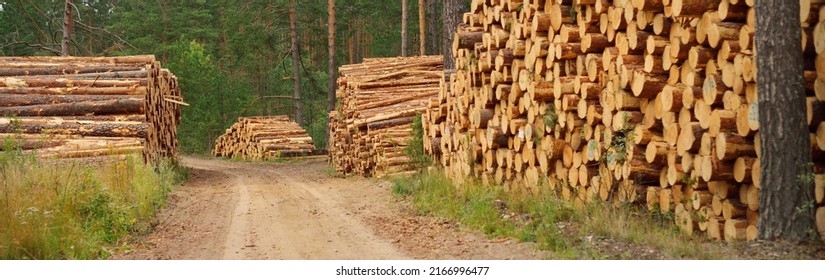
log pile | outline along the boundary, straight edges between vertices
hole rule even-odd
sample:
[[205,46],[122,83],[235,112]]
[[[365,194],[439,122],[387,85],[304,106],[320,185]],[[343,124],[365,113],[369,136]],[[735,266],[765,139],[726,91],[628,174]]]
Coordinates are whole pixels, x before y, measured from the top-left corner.
[[176,77],[159,63],[153,55],[141,56],[103,57],[0,57],[0,138],[7,140],[12,148],[18,147],[43,157],[74,158],[142,152],[147,162],[168,157],[177,158],[177,143],[176,128],[180,118],[180,105],[184,105]]
[[340,106],[337,110],[330,113],[329,133],[330,137],[329,150],[332,163],[338,172],[343,174],[354,173],[364,176],[382,177],[387,175],[410,171],[414,169],[404,151],[412,136],[412,123],[415,116],[426,111],[430,99],[438,94],[443,75],[441,56],[422,56],[418,57],[383,58],[367,59],[361,64],[345,65],[339,68],[338,89],[336,93]]
[[[466,176],[475,176],[486,182],[502,184],[510,190],[535,193],[547,189],[578,205],[595,200],[646,205],[650,210],[674,213],[678,225],[686,234],[702,233],[714,239],[741,240],[756,238],[759,209],[759,131],[754,42],[754,1],[734,0],[659,1],[655,0],[473,0],[457,31],[453,47],[457,68],[424,117],[425,147],[458,183]],[[815,167],[817,217],[821,232],[825,232],[825,211],[823,205],[825,182],[825,106],[825,43],[825,1],[805,0],[801,7],[805,70],[809,123]]]
[[284,115],[276,116],[242,117],[217,139],[212,154],[216,156],[239,158],[246,160],[269,160],[277,158],[306,156],[313,154],[314,148],[312,139],[302,127]]

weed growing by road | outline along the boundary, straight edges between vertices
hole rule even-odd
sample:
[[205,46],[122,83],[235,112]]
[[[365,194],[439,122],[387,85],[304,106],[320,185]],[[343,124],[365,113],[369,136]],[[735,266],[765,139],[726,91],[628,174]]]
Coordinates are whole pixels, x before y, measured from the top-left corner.
[[[648,211],[636,205],[609,205],[598,201],[575,206],[562,200],[549,190],[538,191],[539,194],[526,194],[506,190],[502,187],[484,185],[472,179],[457,187],[439,168],[432,171],[405,178],[395,179],[393,187],[394,194],[409,199],[421,214],[442,217],[452,220],[465,227],[482,231],[492,238],[508,237],[527,242],[536,242],[541,249],[552,251],[555,258],[568,259],[637,258],[641,257],[628,252],[611,252],[599,247],[599,242],[610,242],[623,246],[649,248],[641,251],[654,251],[666,258],[711,259],[722,258],[719,252],[701,245],[701,241],[680,233],[671,215]],[[616,246],[610,244],[608,249]]]
[[111,160],[95,168],[75,162],[63,162],[40,160],[12,149],[0,153],[0,229],[0,259],[93,259],[106,258],[119,241],[130,234],[148,229],[157,209],[163,205],[172,186],[185,178],[186,173],[171,164],[164,163],[154,166],[145,165],[139,156],[131,156],[124,159]]

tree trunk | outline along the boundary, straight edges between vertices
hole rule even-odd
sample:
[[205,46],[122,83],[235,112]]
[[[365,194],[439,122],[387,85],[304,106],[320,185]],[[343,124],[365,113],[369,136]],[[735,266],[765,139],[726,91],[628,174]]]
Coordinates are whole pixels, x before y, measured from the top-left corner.
[[329,34],[328,39],[328,50],[329,54],[328,73],[329,80],[328,81],[328,94],[327,111],[329,112],[335,110],[336,96],[336,81],[337,77],[335,45],[336,40],[335,39],[336,26],[335,21],[335,0],[328,0],[328,17],[329,15],[328,30]]
[[407,50],[408,44],[407,35],[408,15],[407,0],[402,0],[402,15],[401,38],[401,56],[407,56]]
[[353,50],[353,58],[351,64],[354,64],[359,62],[361,50],[360,43],[361,38],[360,29],[360,19],[356,18],[354,23],[353,24],[354,31],[352,36],[353,42],[352,46]]
[[461,22],[463,13],[468,9],[465,7],[468,1],[454,0],[446,0],[443,2],[442,13],[444,32],[443,44],[442,46],[444,58],[444,70],[447,71],[456,69],[454,55],[452,52],[452,42],[458,26]]
[[62,45],[61,52],[61,56],[69,56],[69,50],[71,41],[73,21],[72,16],[73,4],[74,0],[65,0],[64,13],[63,32]]
[[[328,66],[328,89],[327,112],[328,113],[335,110],[336,100],[336,88],[337,80],[335,44],[336,40],[335,34],[336,30],[335,17],[335,0],[329,0],[328,3]],[[328,128],[324,130],[325,139],[329,139]],[[327,126],[329,122],[328,116],[325,120]]]
[[783,239],[788,240],[800,240],[812,238],[809,234],[816,234],[814,228],[814,201],[812,172],[810,142],[806,124],[805,91],[803,85],[803,63],[801,50],[801,33],[788,31],[800,30],[799,11],[799,2],[782,0],[761,0],[756,2],[756,44],[758,80],[759,117],[761,138],[761,187],[759,201],[760,208],[759,223],[759,238],[767,240]]
[[438,23],[442,16],[436,16],[439,14],[438,5],[439,1],[435,0],[427,0],[427,13],[429,16],[427,19],[427,38],[429,38],[429,43],[427,47],[428,48],[427,53],[430,54],[440,54],[441,50],[439,45],[441,41],[439,37],[440,31]]
[[294,92],[295,104],[294,102],[295,120],[299,125],[303,125],[302,111],[301,92],[300,65],[300,56],[299,49],[296,26],[296,17],[295,0],[290,0],[290,7],[289,15],[290,19],[290,28],[292,55],[293,70]]
[[419,55],[426,55],[426,15],[425,4],[426,0],[418,0],[419,22],[419,40],[420,45],[419,48]]

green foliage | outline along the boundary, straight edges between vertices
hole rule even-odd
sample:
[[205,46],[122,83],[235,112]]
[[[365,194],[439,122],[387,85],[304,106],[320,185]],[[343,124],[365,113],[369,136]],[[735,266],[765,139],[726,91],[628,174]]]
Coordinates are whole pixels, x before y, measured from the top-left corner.
[[624,115],[626,126],[620,130],[614,132],[610,145],[607,150],[605,160],[614,161],[619,164],[623,164],[627,160],[628,152],[628,148],[633,144],[634,140],[633,138],[635,134],[632,132],[636,129],[636,124],[628,124],[627,121],[628,116]]
[[571,18],[576,18],[578,13],[577,6],[570,6],[568,13]]
[[179,78],[179,82],[184,98],[191,105],[182,108],[182,119],[178,134],[181,150],[185,153],[208,153],[211,149],[215,139],[220,135],[247,110],[255,112],[254,102],[255,97],[247,81],[240,79],[235,81],[220,71],[212,55],[208,53],[204,45],[194,41],[186,42],[180,41],[168,50],[178,59],[170,61],[167,65]]
[[812,201],[803,202],[801,206],[796,207],[796,215],[801,215],[806,212],[811,212],[811,213],[815,210],[817,205],[815,201],[811,200]]
[[811,162],[807,162],[809,163],[805,164],[801,167],[802,173],[798,174],[797,175],[797,179],[802,185],[806,186],[810,186],[814,184],[815,178],[816,177],[813,171],[814,164]]
[[548,106],[547,111],[546,109],[544,120],[545,126],[550,127],[548,128],[553,129],[558,123],[558,119],[559,117],[555,111],[555,107],[553,106]]
[[688,186],[691,186],[696,184],[697,182],[698,184],[698,178],[693,176],[686,176],[681,179],[682,183]]
[[412,126],[413,132],[413,137],[409,141],[406,146],[404,150],[405,154],[410,158],[412,163],[420,169],[425,168],[432,164],[432,160],[424,151],[423,140],[424,134],[421,114],[418,114],[413,120]]
[[106,258],[118,241],[130,234],[148,229],[157,209],[162,206],[174,183],[182,178],[175,171],[177,167],[165,162],[155,167],[143,164],[139,156],[104,163],[95,168],[75,162],[57,162],[41,161],[18,151],[0,151],[0,226],[0,259],[91,259]]

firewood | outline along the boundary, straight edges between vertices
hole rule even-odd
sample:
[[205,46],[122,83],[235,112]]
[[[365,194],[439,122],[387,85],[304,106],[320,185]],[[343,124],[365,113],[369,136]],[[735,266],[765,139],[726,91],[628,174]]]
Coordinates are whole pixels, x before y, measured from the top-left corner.
[[[177,154],[176,126],[180,117],[179,107],[186,105],[181,96],[176,77],[160,66],[153,56],[126,56],[125,57],[3,57],[0,61],[0,71],[4,77],[0,78],[0,101],[0,115],[31,117],[55,116],[65,120],[87,120],[91,123],[35,124],[22,128],[22,132],[43,133],[43,129],[49,129],[54,133],[89,135],[108,135],[112,137],[128,135],[145,138],[142,151],[145,159],[152,161],[165,157],[175,158]],[[76,156],[85,155],[80,151]],[[88,153],[92,157],[98,153]]]
[[[460,27],[457,33],[482,32],[483,44],[468,45],[455,55],[461,66],[444,81],[442,92],[432,103],[425,146],[441,136],[439,150],[427,148],[451,177],[468,175],[507,185],[510,190],[522,190],[544,178],[565,199],[577,206],[596,197],[614,203],[631,202],[675,212],[678,224],[687,234],[705,230],[710,238],[731,240],[753,238],[758,206],[760,140],[753,37],[755,22],[752,1],[708,0],[692,1],[624,0],[620,1],[527,1],[519,13],[506,9],[513,1],[474,1],[478,16],[467,16],[486,28]],[[819,8],[802,3],[800,12],[809,28],[803,31],[808,64],[803,78],[808,96],[808,123],[812,138],[812,156],[816,162],[825,158],[825,82],[819,73],[825,72],[825,58],[816,51],[824,48],[825,25],[819,24]],[[495,18],[511,12],[515,21],[505,24]],[[570,8],[578,13],[568,15]]]
[[[441,68],[441,57],[435,56],[424,57],[369,59],[360,64],[344,65],[339,68],[338,89],[336,94],[342,105],[339,110],[330,113],[329,132],[330,137],[329,154],[337,171],[343,173],[357,173],[364,176],[382,177],[392,173],[405,172],[413,168],[403,151],[411,137],[411,125],[415,116],[421,114],[424,128],[424,148],[426,152],[437,155],[434,159],[438,161],[447,160],[447,156],[460,144],[458,134],[443,126],[431,122],[438,121],[455,120],[462,130],[468,128],[487,129],[501,117],[491,108],[470,108],[468,99],[458,99],[455,95],[445,96],[448,92],[440,90],[440,86],[458,85],[457,80],[475,84],[470,76],[454,75],[445,81]],[[494,107],[492,100],[511,94],[512,90],[506,89],[515,77],[506,77],[502,71],[495,79],[495,87],[491,86],[483,92],[479,90],[472,94],[475,99]],[[507,70],[506,66],[515,64],[515,51],[484,51],[484,62],[486,71]],[[480,29],[464,26],[462,36],[456,36],[455,47],[461,50],[475,50],[475,46],[481,43],[486,33]],[[484,148],[488,150],[501,142],[484,141]],[[452,111],[460,107],[465,114],[457,119]],[[480,147],[476,150],[481,154],[486,153]],[[492,77],[487,74],[488,81],[493,82]],[[427,112],[431,107],[437,110]],[[498,29],[490,26],[489,30]]]

